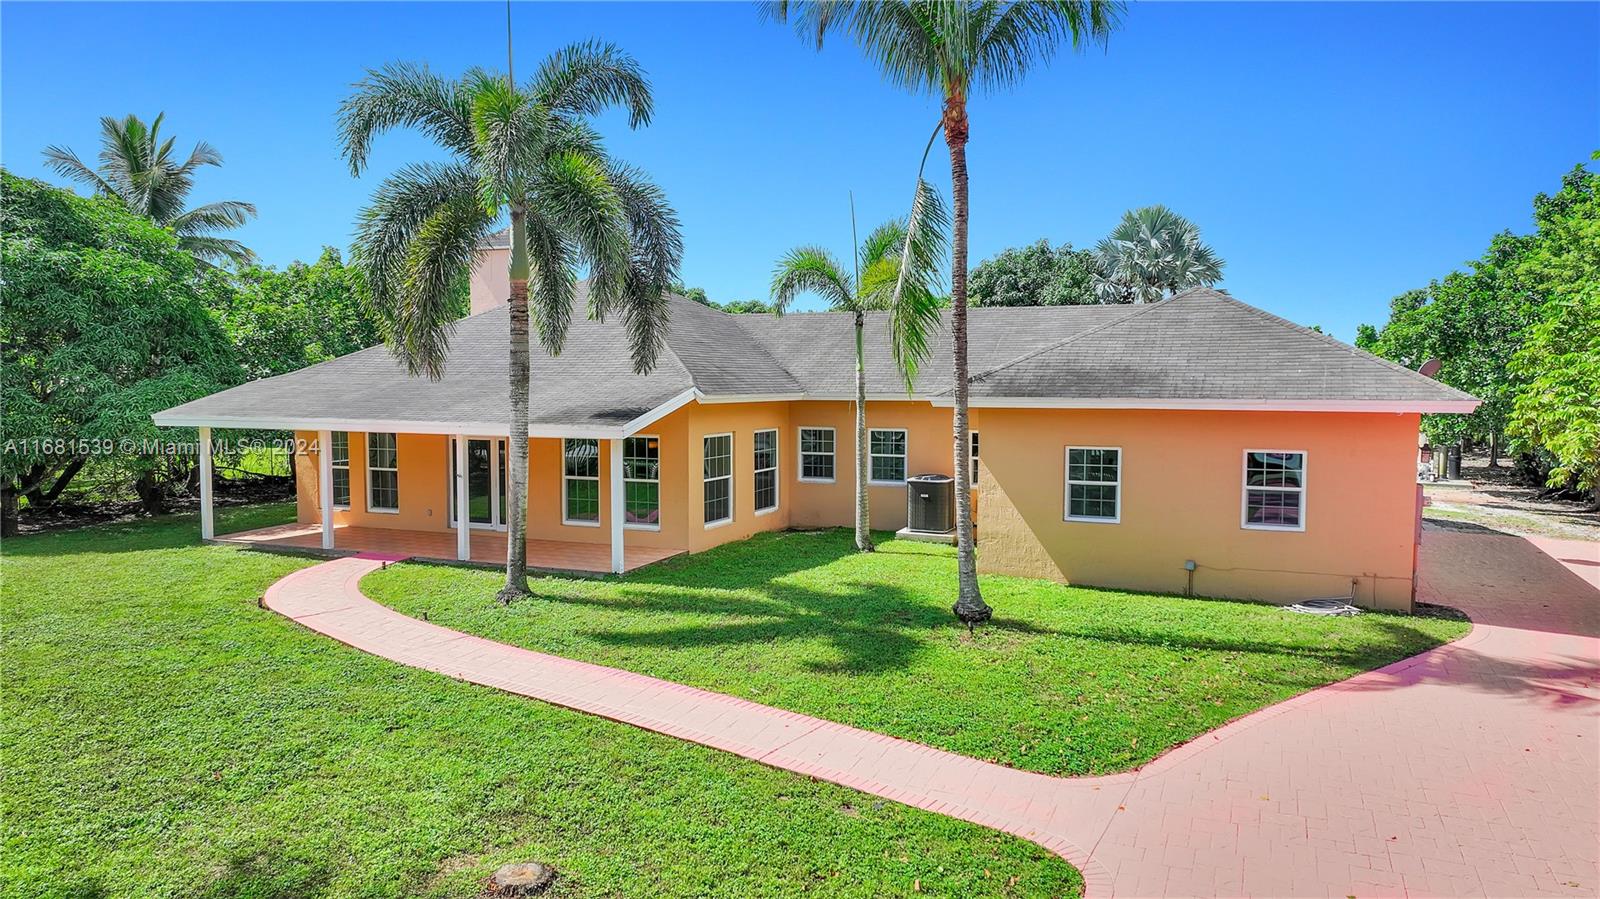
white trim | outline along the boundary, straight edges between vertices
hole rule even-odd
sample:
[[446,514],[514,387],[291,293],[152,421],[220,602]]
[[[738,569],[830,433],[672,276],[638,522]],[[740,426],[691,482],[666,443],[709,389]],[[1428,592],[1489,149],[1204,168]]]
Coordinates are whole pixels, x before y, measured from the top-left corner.
[[980,470],[979,445],[979,430],[969,429],[969,460],[971,465],[970,476],[970,484],[975,486],[979,479]]
[[623,470],[623,438],[613,438],[608,441],[609,471],[609,501],[611,517],[610,526],[610,565],[612,574],[622,574],[625,569],[625,547]]
[[[1240,473],[1241,479],[1240,508],[1242,529],[1291,533],[1301,533],[1305,531],[1308,514],[1308,482],[1309,452],[1301,449],[1278,449],[1244,448],[1242,452]],[[1250,487],[1247,476],[1249,459],[1252,453],[1277,454],[1295,454],[1301,456],[1301,485],[1297,488],[1271,487]],[[1299,497],[1299,527],[1290,527],[1248,523],[1248,494],[1251,489],[1281,493],[1296,493]]]
[[643,434],[635,433],[623,439],[623,459],[626,459],[625,445],[627,440],[636,439],[655,439],[657,443],[657,475],[656,479],[632,478],[627,478],[625,469],[623,479],[625,492],[627,483],[654,483],[657,487],[657,522],[653,524],[647,523],[626,521],[626,506],[624,497],[623,513],[624,527],[629,530],[659,532],[661,528],[660,521],[661,513],[660,474],[659,470],[660,464],[661,437],[657,434]]
[[[463,562],[471,559],[470,534],[472,529],[467,458],[469,446],[467,436],[458,434],[451,437],[447,444],[453,444],[452,463],[452,492],[455,498],[454,515],[457,540],[457,559]],[[497,444],[491,443],[491,473],[494,465],[493,451]],[[493,517],[494,498],[491,490],[491,522]]]
[[[366,511],[381,514],[399,514],[398,447],[398,432],[379,432],[366,432],[364,443],[365,457]],[[374,480],[371,474],[375,471],[392,471],[395,476],[395,485],[396,505],[392,507],[376,507],[373,502],[373,494]],[[372,437],[376,434],[386,434],[394,438],[394,467],[373,467],[372,462],[372,454],[373,444]]]
[[[1339,400],[1157,399],[1118,398],[1084,399],[1021,397],[974,397],[969,399],[969,407],[1067,409],[1140,409],[1163,410],[1319,412],[1418,413],[1470,413],[1481,404],[1480,400],[1390,401]],[[953,397],[939,396],[928,400],[935,407],[953,407]]]
[[[332,495],[332,431],[318,431],[318,481],[321,548],[329,551],[334,548],[333,512],[336,507]],[[348,459],[348,432],[346,443]]]
[[[503,479],[500,473],[508,462],[509,438],[492,435],[468,434],[466,441],[483,440],[491,442],[490,479],[490,522],[474,522],[469,520],[469,526],[475,530],[506,532],[509,527],[501,508],[506,505],[506,491],[509,485],[509,474]],[[447,498],[446,505],[450,506],[447,525],[452,530],[456,525],[456,510]],[[447,446],[456,439],[456,435],[450,435]],[[449,466],[454,468],[453,453],[446,453],[452,456]]]
[[[798,426],[796,430],[797,462],[797,481],[801,483],[832,484],[837,482],[837,457],[838,453],[837,438],[837,429],[833,427],[819,426]],[[805,458],[808,455],[818,456],[823,455],[829,455],[833,461],[834,476],[829,478],[807,477],[803,475]],[[832,436],[832,450],[826,454],[817,452],[809,453],[803,450],[803,434],[805,430],[822,431],[828,431]]]
[[215,537],[213,502],[213,483],[212,436],[210,427],[200,426],[198,430],[199,454],[200,518],[202,539],[209,540]]
[[[1077,523],[1110,524],[1120,524],[1121,520],[1122,480],[1123,468],[1123,448],[1119,446],[1085,446],[1069,445],[1064,448],[1064,476],[1063,521]],[[1093,481],[1073,481],[1070,476],[1070,455],[1073,450],[1096,451],[1113,451],[1117,453],[1117,478],[1115,482]],[[1089,486],[1104,486],[1108,484],[1115,487],[1115,515],[1109,518],[1099,516],[1076,516],[1071,514],[1071,487],[1075,484]]]
[[695,387],[684,391],[656,407],[624,424],[621,428],[623,437],[637,436],[639,430],[656,422],[680,408],[697,400],[703,401],[701,393]]
[[[152,416],[155,425],[166,427],[199,427],[286,430],[316,430],[335,429],[369,433],[423,434],[447,436],[458,433],[468,433],[486,436],[509,437],[507,422],[446,422],[431,420],[406,420],[260,416],[170,415],[164,412]],[[621,427],[570,426],[530,423],[529,438],[563,438],[568,437],[602,439],[623,436]]]
[[[600,503],[599,490],[601,476],[600,453],[600,445],[598,440],[593,438],[569,438],[562,439],[561,448],[561,472],[562,526],[593,527],[597,528],[602,526],[602,503]],[[569,499],[568,480],[594,481],[596,488],[596,518],[592,520],[570,518],[568,504]],[[592,476],[579,476],[569,475],[567,471],[567,454],[566,443],[572,440],[595,440],[595,464],[596,474]]]
[[[702,492],[701,505],[702,515],[704,519],[705,495],[705,485],[714,480],[721,480],[725,477],[728,483],[728,517],[704,522],[704,528],[708,530],[717,527],[732,523],[736,514],[734,480],[736,470],[736,443],[733,432],[729,431],[702,435]],[[728,475],[709,478],[704,475],[706,441],[722,437],[728,437],[728,455],[729,471]]]
[[[906,483],[904,477],[897,480],[880,480],[872,477],[873,461],[875,457],[881,456],[885,458],[900,458],[906,475],[909,475],[909,431],[904,428],[868,428],[868,486],[903,487]],[[877,454],[872,451],[872,435],[876,432],[899,432],[903,438],[903,445],[905,452],[901,454]]]
[[784,393],[707,395],[697,392],[696,398],[701,404],[713,405],[717,404],[795,401],[823,399],[821,397],[808,395],[802,392]]
[[756,447],[756,436],[769,433],[773,435],[772,451],[773,455],[773,466],[769,469],[753,468],[752,477],[752,490],[753,506],[758,494],[755,476],[764,471],[771,471],[773,475],[773,506],[755,509],[754,514],[758,516],[777,512],[781,505],[781,430],[776,428],[755,429],[752,434],[752,461],[754,466]]

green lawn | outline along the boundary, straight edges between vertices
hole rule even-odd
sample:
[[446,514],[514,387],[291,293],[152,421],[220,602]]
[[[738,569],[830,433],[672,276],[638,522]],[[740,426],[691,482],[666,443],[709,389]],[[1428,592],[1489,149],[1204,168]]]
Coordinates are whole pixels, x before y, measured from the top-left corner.
[[[0,896],[160,897],[473,896],[496,864],[541,859],[561,871],[554,896],[830,896],[933,895],[1077,895],[1081,881],[1070,865],[1023,841],[643,731],[404,667],[354,651],[255,606],[267,584],[310,560],[198,544],[192,517],[6,540],[0,562],[0,804]],[[741,558],[773,563],[782,544],[765,539],[745,555],[724,552],[620,585],[541,581],[561,602],[529,603],[474,619],[527,633],[541,621],[562,623],[555,637],[567,645],[610,646],[645,663],[672,650],[619,638],[702,622],[711,637],[753,625],[751,602],[789,609],[788,617],[762,613],[762,628],[813,630],[828,625],[821,611],[800,615],[819,574],[856,576],[831,537],[797,539],[770,602],[754,575],[737,574]],[[836,652],[866,670],[863,683],[880,684],[888,669],[923,670],[932,660],[920,648],[940,630],[929,624],[848,620]],[[414,585],[438,592],[426,605],[458,621],[480,614],[496,583],[493,573],[407,566],[381,582],[390,599]],[[814,685],[848,679],[805,667],[827,649],[772,633],[771,670],[802,670]],[[223,510],[219,531],[287,521],[292,508]],[[895,578],[946,565],[943,559],[883,556]],[[740,613],[733,619],[671,611],[672,604],[700,604],[710,595]],[[745,668],[763,657],[747,636],[722,645],[731,663]],[[708,667],[720,647],[681,636],[671,640]],[[686,591],[667,585],[670,577],[723,583],[723,590]]]
[[955,558],[950,548],[888,540],[872,556],[852,553],[850,532],[767,534],[700,555],[676,558],[620,579],[543,578],[534,582],[535,598],[504,609],[491,602],[502,576],[492,571],[417,564],[396,565],[363,581],[367,594],[413,616],[426,611],[435,623],[559,655],[626,668],[1036,771],[1066,775],[1123,771],[1242,714],[1332,681],[1409,656],[1466,632],[1466,623],[1377,613],[1337,620],[1295,615],[1272,606],[1072,588],[1026,579],[985,577],[983,589],[997,620],[969,637],[947,611],[955,592]]

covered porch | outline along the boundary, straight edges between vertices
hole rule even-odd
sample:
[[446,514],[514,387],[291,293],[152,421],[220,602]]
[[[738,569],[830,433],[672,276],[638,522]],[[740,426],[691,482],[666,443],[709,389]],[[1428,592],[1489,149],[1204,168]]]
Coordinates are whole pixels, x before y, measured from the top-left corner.
[[[459,559],[456,533],[340,525],[332,527],[331,545],[325,545],[321,523],[292,523],[216,536],[211,542],[261,549],[343,555],[365,552],[405,555],[424,560],[467,563],[496,567],[505,565],[507,536],[504,532],[476,530],[472,534],[469,558]],[[678,549],[626,546],[623,551],[620,572],[615,568],[611,547],[605,544],[536,539],[526,540],[528,568],[532,570],[556,573],[599,574],[628,572],[684,552]]]

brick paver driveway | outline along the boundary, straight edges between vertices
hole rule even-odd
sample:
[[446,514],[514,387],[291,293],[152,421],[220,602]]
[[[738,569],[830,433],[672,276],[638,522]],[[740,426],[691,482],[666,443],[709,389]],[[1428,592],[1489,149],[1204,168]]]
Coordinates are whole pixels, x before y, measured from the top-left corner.
[[362,597],[356,584],[380,559],[341,559],[296,572],[270,587],[265,604],[319,632],[396,661],[619,720],[1023,836],[1055,850],[1082,869],[1090,896],[1597,896],[1600,888],[1600,544],[1430,529],[1423,549],[1423,598],[1469,611],[1477,626],[1459,642],[1264,709],[1170,752],[1134,773],[1067,780],[1019,771],[746,701],[635,674],[515,648],[410,619]]

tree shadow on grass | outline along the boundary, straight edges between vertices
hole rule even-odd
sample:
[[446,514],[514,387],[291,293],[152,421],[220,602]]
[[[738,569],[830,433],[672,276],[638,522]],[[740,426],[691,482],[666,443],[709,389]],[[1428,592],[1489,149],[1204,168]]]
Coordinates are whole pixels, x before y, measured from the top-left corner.
[[326,893],[334,874],[326,863],[281,857],[265,852],[232,855],[194,895],[201,899],[305,899]]

